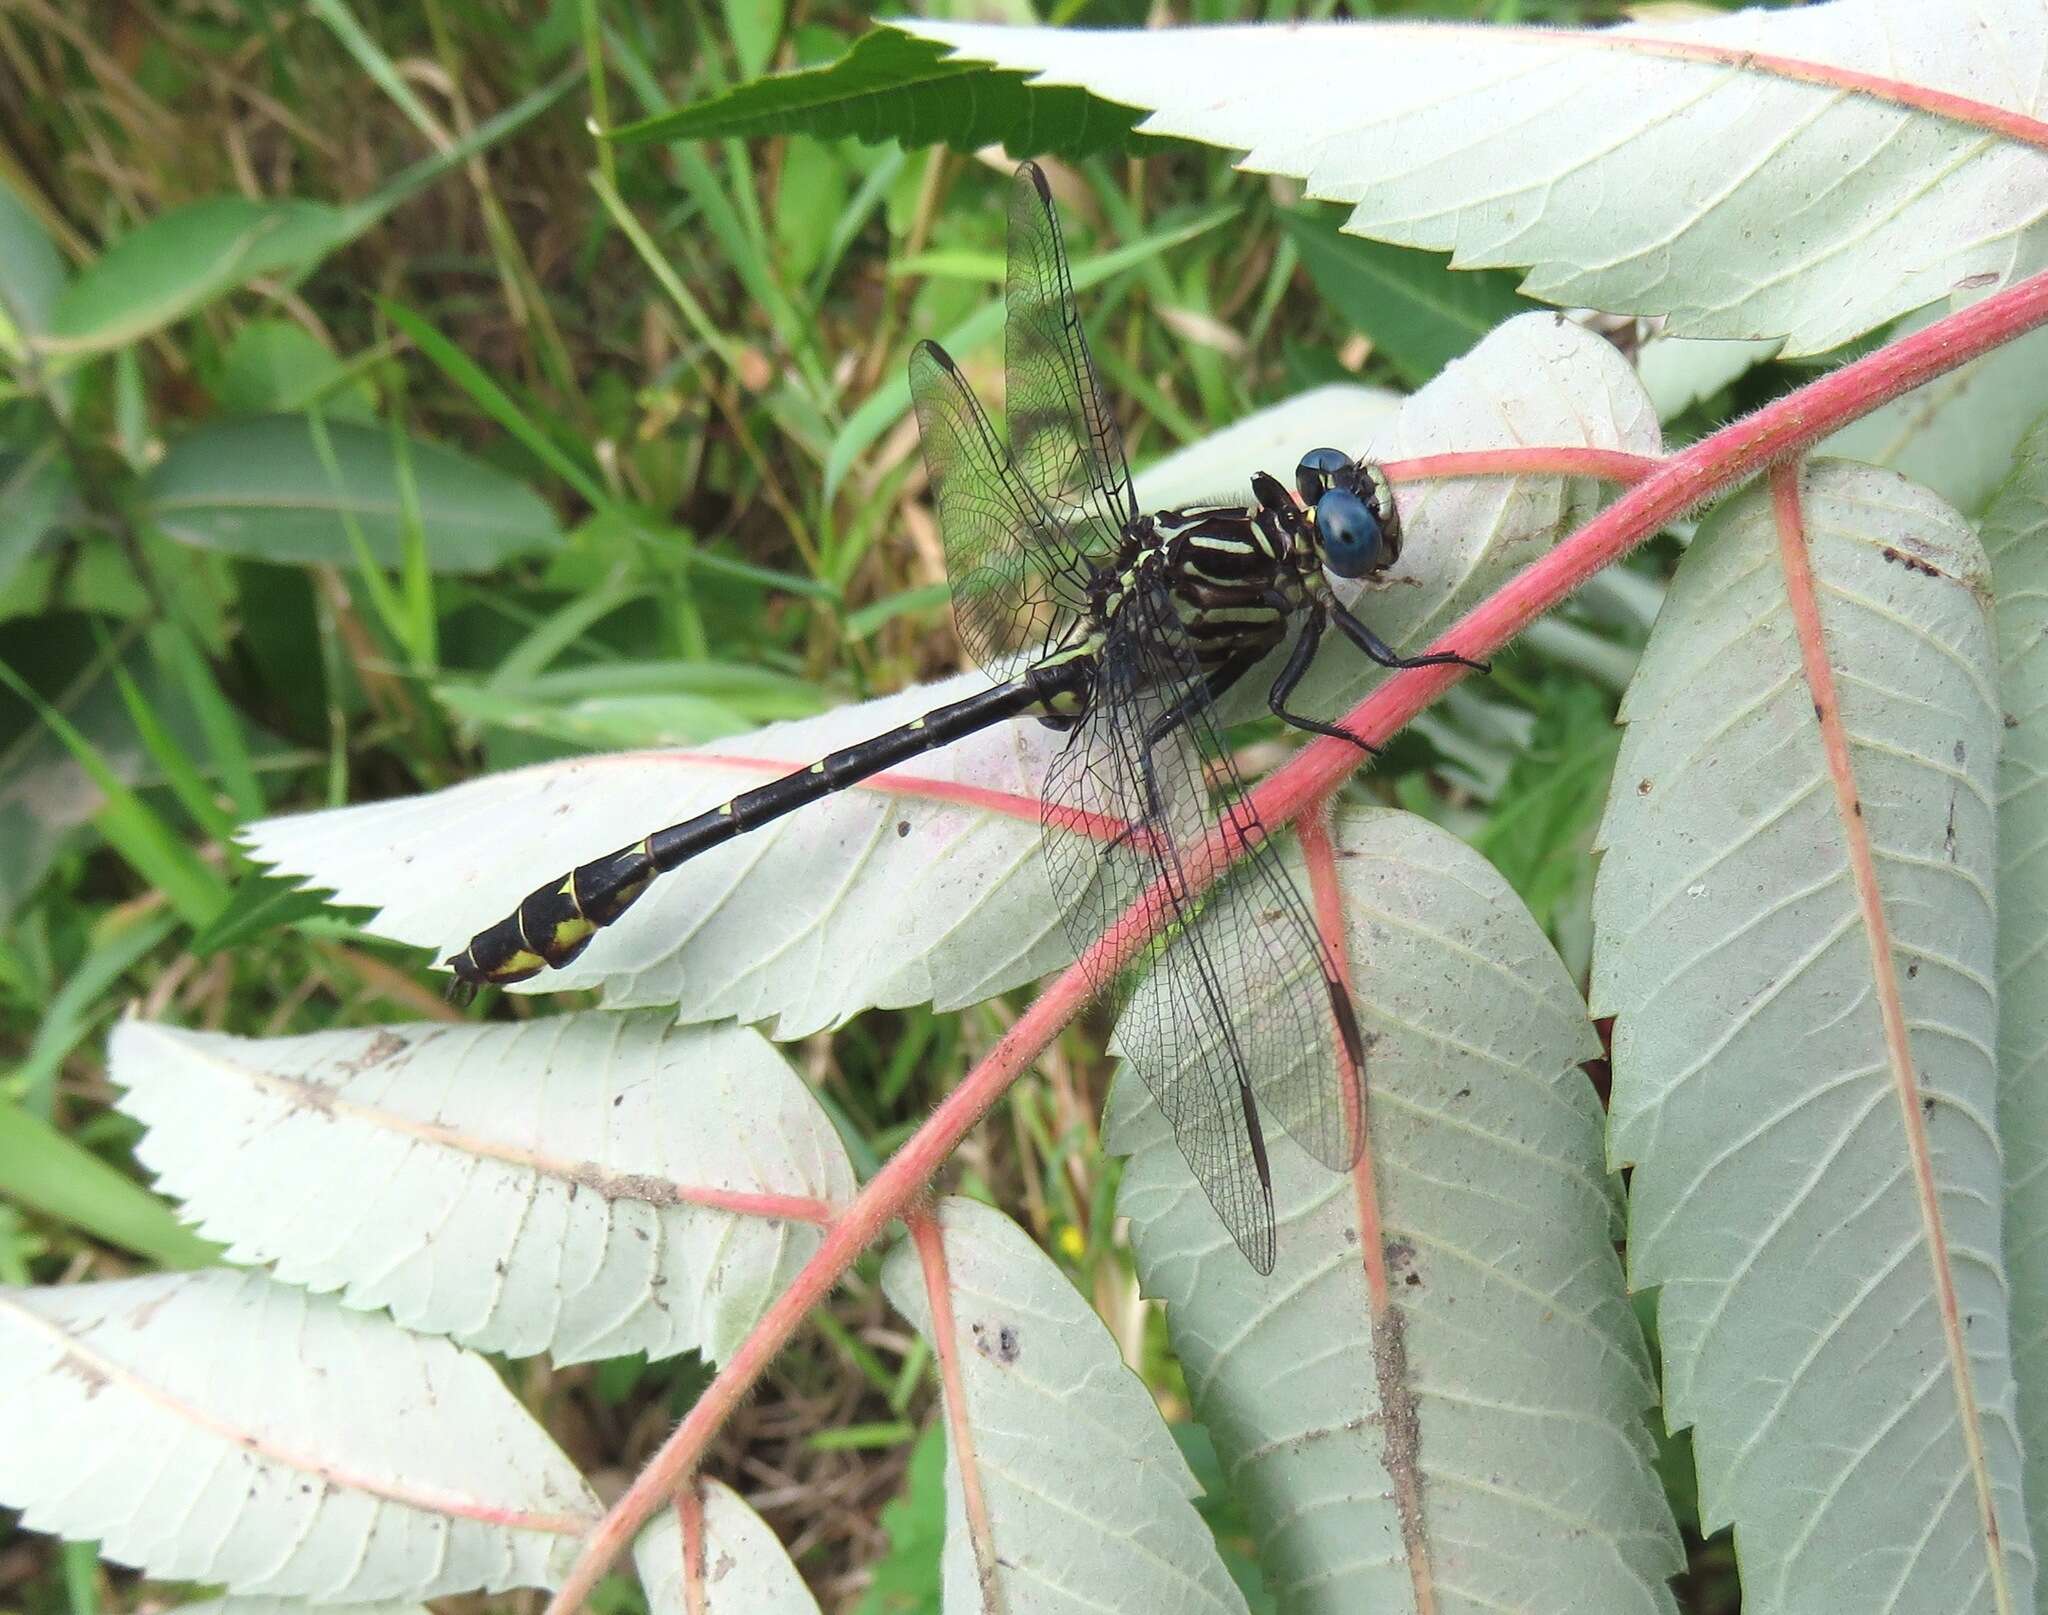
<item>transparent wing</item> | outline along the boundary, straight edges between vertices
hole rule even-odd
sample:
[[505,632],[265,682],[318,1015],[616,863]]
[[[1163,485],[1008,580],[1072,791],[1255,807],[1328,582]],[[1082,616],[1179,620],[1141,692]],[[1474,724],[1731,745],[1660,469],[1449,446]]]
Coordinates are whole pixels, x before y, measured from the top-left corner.
[[[1338,1171],[1348,1169],[1362,1145],[1363,1056],[1351,1007],[1300,894],[1241,794],[1225,810],[1246,857],[1204,897],[1192,898],[1185,873],[1210,820],[1203,751],[1214,746],[1226,789],[1240,785],[1216,734],[1212,710],[1175,617],[1157,600],[1134,599],[1110,630],[1092,709],[1049,771],[1045,789],[1047,863],[1077,951],[1084,951],[1121,912],[1159,882],[1175,907],[1176,921],[1132,970],[1117,1039],[1165,1114],[1193,1174],[1254,1268],[1268,1273],[1274,1262],[1273,1209],[1260,1112],[1269,1112],[1315,1157]],[[1125,820],[1132,828],[1110,844],[1058,828],[1059,807]],[[1156,742],[1147,742],[1169,713],[1179,718]]]
[[1119,432],[1104,400],[1077,311],[1063,241],[1044,173],[1028,161],[1015,173],[1009,211],[1006,298],[1006,414],[1013,462],[1036,496],[1073,535],[1081,549],[1103,556],[1114,551],[1126,524],[1139,514]]
[[1005,673],[1019,652],[1040,651],[1061,641],[1086,616],[1089,563],[1073,543],[1061,519],[1045,507],[1011,463],[966,382],[942,348],[923,341],[913,351],[908,372],[925,463],[940,524],[958,630],[964,646],[979,665]]

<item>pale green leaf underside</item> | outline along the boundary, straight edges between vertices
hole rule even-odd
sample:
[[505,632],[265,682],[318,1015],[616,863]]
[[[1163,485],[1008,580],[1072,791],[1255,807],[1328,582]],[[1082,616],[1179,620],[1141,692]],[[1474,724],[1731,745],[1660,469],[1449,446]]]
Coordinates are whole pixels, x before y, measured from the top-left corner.
[[[970,737],[896,770],[895,777],[1006,793],[998,808],[856,786],[702,856],[662,879],[572,965],[525,984],[532,992],[601,985],[612,1005],[679,1004],[681,1018],[770,1021],[777,1038],[801,1037],[872,1007],[975,1004],[1062,965],[1072,954],[1041,866],[1037,791],[1062,737],[1027,719]],[[377,933],[451,954],[545,880],[775,777],[744,759],[770,759],[789,769],[987,687],[985,675],[972,674],[698,749],[581,757],[506,773],[426,796],[265,821],[245,834],[257,859],[337,891],[339,903],[378,909]],[[1657,422],[1626,364],[1609,344],[1577,326],[1537,314],[1507,324],[1406,403],[1380,442],[1341,445],[1387,455],[1534,446],[1589,446],[1655,453]],[[1527,475],[1409,484],[1400,493],[1407,545],[1389,583],[1357,597],[1357,609],[1396,646],[1416,644],[1556,541],[1603,492],[1587,479]],[[1319,657],[1296,705],[1336,714],[1371,688],[1381,671],[1334,639]],[[1264,424],[1250,436],[1223,434],[1218,456],[1238,461],[1230,484],[1243,490],[1248,455],[1267,439]],[[1180,460],[1148,484],[1161,497],[1199,486],[1194,460]],[[1301,421],[1304,440],[1276,464],[1290,481],[1295,458],[1328,440]],[[1258,673],[1246,682],[1242,714],[1265,711]],[[1344,409],[1336,424],[1360,427],[1362,410]]]
[[250,1596],[212,1599],[171,1606],[177,1615],[313,1615],[319,1611],[345,1610],[347,1615],[432,1615],[429,1607],[410,1600],[389,1600],[340,1606],[321,1604],[310,1600]]
[[[2008,473],[2019,437],[2048,405],[2048,330],[2034,330],[1989,352],[1981,358],[1937,378],[1853,422],[1821,443],[1816,453],[1877,463],[1916,480],[1965,513],[1977,513]],[[1899,324],[1899,335],[1921,329],[1952,312],[1946,300]]]
[[805,1197],[836,1209],[852,1198],[855,1180],[836,1132],[803,1083],[759,1034],[729,1025],[679,1028],[668,1014],[588,1014],[504,1024],[370,1027],[259,1041],[128,1020],[114,1032],[109,1076],[128,1090],[121,1106],[149,1127],[137,1155],[195,1222],[240,1261],[273,1263],[280,1278],[318,1290],[342,1289],[351,1306],[388,1309],[402,1325],[514,1356],[545,1351],[561,1363],[642,1351],[657,1359],[692,1349],[722,1360],[819,1244],[818,1226],[688,1203],[693,1189]]
[[[2011,1609],[2031,1608],[2032,1562],[2022,1515],[1998,1213],[2001,1189],[1994,1069],[1994,774],[1999,735],[1982,550],[1950,508],[1895,473],[1823,460],[1804,473],[1802,500],[1824,638],[1887,922],[1973,1389],[1965,1407],[1947,1346],[1907,1132],[1880,1021],[1873,961],[1794,628],[1768,495],[1757,489],[1715,514],[1683,560],[1623,708],[1628,727],[1601,836],[1592,1008],[1615,1016],[1611,1154],[1634,1168],[1630,1217],[1631,1282],[1658,1289],[1668,1420],[1693,1427],[1706,1528],[1734,1522],[1748,1610],[1767,1615],[1826,1608],[1953,1615],[1997,1608],[1978,1491],[1986,1487],[2003,1535]],[[1981,1472],[1969,1459],[1970,1428],[1985,1454]]]
[[[703,1517],[703,1584],[706,1615],[817,1615],[817,1603],[773,1531],[732,1490],[714,1480],[702,1480],[701,1486]],[[695,1615],[684,1579],[683,1536],[674,1507],[669,1507],[644,1530],[634,1544],[634,1560],[650,1615]]]
[[[1060,737],[1036,723],[1012,723],[967,738],[900,771],[907,777],[1009,793],[1020,806],[1009,813],[879,789],[850,789],[713,851],[656,882],[623,921],[601,932],[578,961],[525,985],[534,992],[601,985],[612,1004],[680,1004],[683,1019],[769,1020],[781,1040],[807,1035],[870,1007],[971,1004],[1057,968],[1069,952],[1040,867],[1036,788]],[[977,672],[687,752],[657,751],[578,757],[492,776],[430,795],[260,822],[246,833],[257,859],[337,890],[339,903],[378,907],[377,932],[447,954],[511,910],[530,889],[570,868],[939,705],[986,689],[989,680]],[[717,759],[770,759],[778,766],[735,766]]]
[[1998,1130],[2005,1163],[2005,1261],[2012,1301],[2012,1338],[2030,1525],[2036,1538],[2048,1533],[2048,418],[2034,423],[2020,444],[2012,475],[1986,509],[1981,534],[1993,569],[2004,732],[1998,780],[1998,968],[2000,1000]]
[[[1119,1192],[1147,1293],[1160,1297],[1196,1406],[1252,1519],[1267,1583],[1285,1611],[1409,1610],[1421,1584],[1441,1613],[1669,1611],[1678,1540],[1653,1470],[1647,1413],[1657,1393],[1613,1248],[1619,1205],[1601,1155],[1601,1110],[1579,1063],[1599,1051],[1581,1001],[1551,947],[1499,874],[1458,839],[1414,816],[1378,809],[1343,813],[1334,829],[1348,953],[1370,1054],[1368,1167],[1377,1197],[1393,1313],[1376,1325],[1369,1299],[1355,1186],[1277,1135],[1270,1142],[1278,1221],[1278,1266],[1264,1279],[1246,1265],[1189,1174],[1144,1086],[1120,1072],[1109,1106],[1108,1143],[1131,1156]],[[1389,1441],[1412,1428],[1417,1457],[1404,1461]]]
[[1174,1612],[1178,1615],[1239,1615],[1246,1608],[1191,1500],[1199,1490],[1142,1381],[1121,1361],[1115,1341],[1072,1285],[1015,1224],[984,1204],[955,1198],[939,1205],[954,1328],[952,1340],[936,1341],[918,1253],[905,1242],[884,1263],[883,1284],[892,1303],[940,1351],[957,1356],[993,1550],[994,1603],[985,1601],[965,1517],[958,1454],[949,1447],[944,1585],[946,1610],[1003,1609],[1007,1615],[1097,1615],[1106,1608]]
[[1294,467],[1307,450],[1329,444],[1355,453],[1382,437],[1402,408],[1403,396],[1388,389],[1336,382],[1311,389],[1238,420],[1198,442],[1176,450],[1147,465],[1134,478],[1134,493],[1142,510],[1243,502],[1253,473],[1264,469],[1291,487]]
[[248,1272],[220,1270],[0,1293],[0,1499],[30,1528],[98,1542],[104,1555],[160,1578],[222,1584],[232,1591],[347,1603],[554,1584],[598,1511],[597,1501],[565,1457],[482,1358]]
[[1523,290],[1563,305],[1669,316],[1674,335],[1722,338],[1789,337],[1790,352],[1820,352],[1942,296],[1972,274],[2012,279],[2040,266],[2048,240],[2048,152],[1951,118],[1729,62],[1684,60],[1631,47],[1631,38],[1767,52],[1964,96],[2035,118],[2048,111],[2048,20],[2035,0],[1980,0],[1963,18],[1925,0],[1839,0],[1839,4],[1593,31],[1384,22],[1110,32],[905,20],[898,25],[977,59],[1152,112],[1140,128],[1244,151],[1243,168],[1304,178],[1313,197],[1357,204],[1346,229],[1379,239],[1451,252],[1458,267],[1529,266]]

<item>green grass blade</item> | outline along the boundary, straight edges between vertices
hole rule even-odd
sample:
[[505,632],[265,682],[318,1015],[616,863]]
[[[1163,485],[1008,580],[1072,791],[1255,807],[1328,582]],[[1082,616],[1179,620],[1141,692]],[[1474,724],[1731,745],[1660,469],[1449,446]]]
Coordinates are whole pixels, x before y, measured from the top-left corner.
[[237,821],[219,806],[212,786],[172,736],[133,677],[120,662],[112,646],[103,644],[110,671],[130,721],[170,789],[192,820],[208,835],[226,844],[231,841]]
[[187,923],[197,928],[225,906],[229,890],[224,880],[205,865],[120,777],[95,745],[63,715],[5,664],[0,662],[0,679],[54,732],[107,799],[94,821],[104,837],[144,880],[158,889]]
[[438,152],[404,168],[347,211],[351,235],[369,228],[390,211],[442,176],[520,131],[575,88],[578,72],[569,68],[536,90],[529,92]]
[[[857,457],[889,430],[909,409],[908,373],[898,371],[876,389],[851,416],[834,441],[825,464],[824,491],[827,500],[834,498]],[[1157,231],[1074,265],[1071,276],[1077,294],[1204,234],[1239,216],[1237,207],[1215,208],[1173,228]],[[997,339],[1002,329],[1004,313],[1001,303],[991,303],[944,334],[940,344],[957,358]]]
[[184,692],[199,722],[219,784],[233,802],[237,818],[244,821],[263,816],[268,806],[240,718],[225,696],[197,645],[183,628],[169,625],[151,636],[152,652]]
[[52,1087],[61,1064],[94,1029],[94,1014],[123,975],[174,931],[177,921],[159,913],[142,920],[126,919],[100,927],[86,956],[50,997],[25,1058],[10,1074],[6,1085],[36,1115],[48,1114]]
[[106,1242],[148,1258],[168,1268],[195,1268],[216,1264],[220,1250],[179,1222],[170,1206],[48,1124],[10,1104],[0,1102],[0,1195]]
[[595,510],[609,509],[611,498],[591,470],[577,463],[494,379],[415,311],[393,300],[378,299],[381,310],[450,381]]

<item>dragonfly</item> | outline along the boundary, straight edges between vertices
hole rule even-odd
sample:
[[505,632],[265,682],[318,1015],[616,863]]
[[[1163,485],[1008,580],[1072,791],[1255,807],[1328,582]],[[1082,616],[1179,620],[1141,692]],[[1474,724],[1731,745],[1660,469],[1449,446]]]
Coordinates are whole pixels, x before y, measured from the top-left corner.
[[[857,782],[998,723],[1032,718],[1064,734],[1041,789],[1043,859],[1072,944],[1082,959],[1115,918],[1150,893],[1163,918],[1157,939],[1126,972],[1091,965],[1090,988],[1123,1001],[1116,1042],[1156,1099],[1197,1182],[1253,1268],[1270,1274],[1277,1246],[1266,1115],[1332,1171],[1350,1171],[1362,1149],[1367,1049],[1339,965],[1253,807],[1226,745],[1216,703],[1294,636],[1266,694],[1270,711],[1295,728],[1373,749],[1346,729],[1294,710],[1289,701],[1331,627],[1379,666],[1484,665],[1447,652],[1403,657],[1340,603],[1328,579],[1381,575],[1401,553],[1399,512],[1383,472],[1334,448],[1311,449],[1296,466],[1296,501],[1272,475],[1254,474],[1251,503],[1142,512],[1083,330],[1050,188],[1040,167],[1023,163],[1009,189],[1005,332],[1007,445],[994,429],[953,360],[934,342],[920,342],[909,361],[911,392],[962,645],[991,676],[991,686],[593,860],[538,888],[450,960],[456,995],[527,979],[573,960],[665,871]],[[1219,824],[1236,861],[1213,886],[1197,878],[1198,849]]]

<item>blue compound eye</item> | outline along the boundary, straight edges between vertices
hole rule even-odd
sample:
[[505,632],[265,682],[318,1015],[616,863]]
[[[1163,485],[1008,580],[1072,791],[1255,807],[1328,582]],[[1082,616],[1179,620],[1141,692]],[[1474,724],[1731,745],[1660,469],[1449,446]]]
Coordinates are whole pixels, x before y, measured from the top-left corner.
[[1335,487],[1351,487],[1355,479],[1357,465],[1351,457],[1334,448],[1319,448],[1311,451],[1302,458],[1297,467],[1297,489],[1304,504],[1314,506],[1324,493]]
[[1317,499],[1314,512],[1315,529],[1327,567],[1340,577],[1359,578],[1389,566],[1396,556],[1382,524],[1368,503],[1354,492],[1334,488]]

